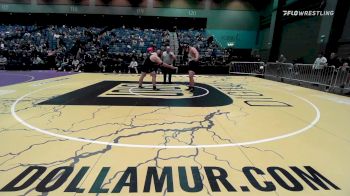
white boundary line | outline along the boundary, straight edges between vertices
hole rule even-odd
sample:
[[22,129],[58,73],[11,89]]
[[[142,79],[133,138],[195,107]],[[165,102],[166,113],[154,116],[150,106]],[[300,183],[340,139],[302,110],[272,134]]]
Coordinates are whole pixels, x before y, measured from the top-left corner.
[[304,98],[291,93],[288,93],[304,101],[313,107],[312,108],[316,111],[316,116],[310,124],[305,127],[291,133],[286,134],[270,138],[263,139],[252,141],[243,142],[226,144],[202,145],[192,145],[194,146],[186,145],[182,145],[176,146],[172,145],[168,146],[162,145],[149,145],[131,144],[113,143],[109,142],[97,141],[89,139],[79,138],[58,134],[47,131],[34,126],[28,123],[17,115],[15,110],[16,106],[20,101],[29,96],[40,91],[59,86],[64,85],[62,84],[45,88],[30,92],[17,99],[11,106],[11,114],[18,122],[27,127],[41,133],[52,136],[73,141],[83,142],[88,143],[114,146],[119,147],[142,148],[168,149],[183,149],[206,148],[214,148],[229,147],[244,146],[274,141],[283,139],[297,135],[302,133],[308,130],[318,123],[320,119],[320,112],[318,108],[314,104],[308,100]]
[[10,90],[4,89],[6,90],[0,90],[0,96],[11,94],[16,92],[16,90]]
[[[171,99],[191,99],[205,96],[209,94],[209,90],[205,88],[197,86],[194,87],[205,90],[206,92],[203,94],[190,97],[184,97],[174,98],[169,98]],[[132,90],[136,88],[139,88],[137,87],[133,87],[129,89],[129,93],[130,93],[137,96],[142,97],[153,98],[150,96],[148,96],[133,92]],[[157,99],[170,99],[166,97],[165,97],[157,97]],[[155,91],[158,92],[162,92],[160,91]]]

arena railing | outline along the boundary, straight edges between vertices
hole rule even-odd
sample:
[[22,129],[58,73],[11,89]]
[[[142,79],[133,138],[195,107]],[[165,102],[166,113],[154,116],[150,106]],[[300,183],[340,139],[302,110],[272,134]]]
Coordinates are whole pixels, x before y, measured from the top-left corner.
[[267,76],[279,78],[291,78],[293,74],[293,64],[289,63],[280,63],[268,62],[265,66],[265,74],[263,75]]
[[299,64],[283,63],[279,63],[267,62],[265,69],[265,76],[274,77],[281,79],[283,79],[313,84],[329,87],[331,87],[334,76],[335,70],[334,66],[326,66],[317,70],[312,64]]
[[335,76],[333,82],[332,80],[331,90],[335,91],[336,90],[340,90],[340,91],[342,94],[344,90],[350,90],[350,68],[348,67],[345,68],[341,67],[335,70]]
[[322,86],[331,87],[332,83],[334,79],[335,71],[335,67],[333,66],[325,66],[322,68],[318,69],[313,66],[313,64],[295,64],[293,68],[293,72],[294,74],[292,79],[298,81],[314,84],[320,85]]
[[252,75],[260,75],[266,78],[277,79],[281,81],[294,81],[300,84],[302,83],[316,85],[325,87],[326,90],[331,90],[343,93],[345,90],[350,92],[350,68],[341,68],[335,69],[335,66],[325,66],[318,69],[312,64],[303,64],[281,63],[269,62],[265,64],[261,62],[231,62],[229,70],[229,74]]
[[229,74],[235,74],[252,75],[264,75],[265,69],[264,62],[231,62],[229,65]]

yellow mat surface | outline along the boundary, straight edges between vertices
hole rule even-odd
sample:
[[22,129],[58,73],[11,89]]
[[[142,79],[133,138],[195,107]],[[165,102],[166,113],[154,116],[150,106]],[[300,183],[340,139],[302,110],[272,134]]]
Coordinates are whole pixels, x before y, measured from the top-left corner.
[[[8,86],[0,87],[0,195],[179,195],[350,195],[350,127],[350,98],[253,77],[227,76],[196,76],[197,84],[193,95],[186,91],[187,76],[179,75],[173,77],[174,84],[158,84],[159,91],[153,91],[150,84],[145,84],[143,89],[137,88],[138,75],[92,74],[84,73],[80,74]],[[151,77],[147,76],[145,80],[149,82]]]

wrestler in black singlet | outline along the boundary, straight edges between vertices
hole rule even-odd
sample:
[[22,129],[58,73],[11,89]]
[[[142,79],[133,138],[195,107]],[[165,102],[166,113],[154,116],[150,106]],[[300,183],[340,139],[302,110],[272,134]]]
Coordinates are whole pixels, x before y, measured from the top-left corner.
[[145,60],[142,66],[141,67],[141,72],[150,73],[157,70],[157,63],[153,62],[152,62],[150,58],[152,54],[150,55],[148,55]]

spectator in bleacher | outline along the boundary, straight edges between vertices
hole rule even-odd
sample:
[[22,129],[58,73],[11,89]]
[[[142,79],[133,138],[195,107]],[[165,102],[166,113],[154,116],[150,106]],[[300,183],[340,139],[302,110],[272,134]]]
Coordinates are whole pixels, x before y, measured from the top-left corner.
[[47,54],[47,64],[50,69],[53,70],[56,68],[56,55],[55,51],[51,50],[49,50]]
[[132,39],[132,46],[135,47],[137,43],[137,39]]
[[260,54],[256,53],[253,57],[253,62],[261,62],[262,60]]
[[139,42],[139,46],[142,47],[144,47],[145,44],[143,39],[141,38]]
[[313,67],[313,69],[318,70],[320,70],[324,68],[327,64],[327,60],[323,53],[320,53],[314,62]]
[[131,54],[127,53],[126,52],[123,56],[122,61],[123,59],[121,66],[121,72],[123,73],[127,73],[128,71],[128,67],[131,61]]
[[3,49],[1,50],[5,49],[5,42],[2,40],[1,39],[0,45],[0,49]]
[[162,35],[163,39],[162,37],[162,42],[166,45],[170,44],[170,34],[168,30],[167,30],[163,32],[163,37]]
[[183,44],[183,48],[184,52],[183,50],[183,56],[182,60],[184,65],[187,65],[188,63],[188,51],[186,51],[186,49],[187,45],[185,44]]
[[179,45],[178,51],[178,55],[183,55],[183,45],[181,42]]
[[282,54],[281,54],[276,62],[277,63],[286,63],[287,61],[286,57]]
[[144,59],[143,57],[143,53],[139,53],[136,60],[137,60],[138,64],[143,63]]
[[[164,62],[170,65],[174,65],[174,61],[176,60],[176,56],[175,55],[171,50],[170,46],[167,46],[166,49],[167,50],[163,52],[162,57],[163,62]],[[173,70],[165,67],[162,67],[163,79],[163,83],[165,84],[166,82],[166,78],[168,74],[168,81],[170,85],[172,83],[171,80],[171,79],[173,72]]]
[[94,60],[94,59],[91,54],[87,53],[84,57],[85,65],[84,71],[93,71],[94,69],[94,63],[95,65]]
[[117,56],[117,63],[115,65],[116,71],[117,73],[121,73],[122,69],[122,65],[124,60],[123,61],[124,56],[123,53],[119,53]]
[[108,58],[107,62],[108,66],[106,67],[108,67],[108,71],[110,71],[114,73],[116,72],[116,66],[115,66],[117,62],[117,54],[115,53],[110,53],[109,55],[108,53]]
[[206,42],[207,46],[210,46],[212,43],[214,39],[213,35],[212,37],[211,35],[207,40],[207,44]]
[[[346,60],[346,62],[345,60],[340,68],[339,66],[339,70],[338,75],[337,77],[343,79],[344,83],[339,86],[343,89],[344,89],[348,80],[349,82],[350,80],[349,69],[350,71],[349,61]],[[344,94],[346,95],[350,95],[350,92],[346,93]],[[347,59],[349,59],[350,60],[349,56]]]
[[[143,53],[142,56],[143,59],[145,60],[148,54],[149,53]],[[148,50],[148,49],[147,48],[147,50]]]
[[66,70],[69,66],[69,62],[70,64],[69,59],[70,58],[65,57],[64,56],[62,60],[58,62],[58,71],[66,71]]
[[328,66],[334,66],[335,68],[339,68],[341,66],[341,62],[337,55],[335,54],[337,53],[332,52],[330,55],[329,61],[328,62]]
[[74,71],[75,71],[79,70],[80,66],[80,60],[79,62],[78,58],[75,58],[72,62],[72,67]]
[[214,46],[211,52],[210,60],[212,65],[215,65],[217,57],[217,48],[215,47]]
[[103,52],[101,52],[98,57],[98,65],[100,69],[100,72],[106,72],[107,64],[107,57],[105,53]]
[[[323,53],[320,53],[316,59],[312,67],[314,76],[316,77],[316,81],[317,80],[322,76],[322,70],[323,70],[326,65],[327,67],[327,60]],[[313,84],[317,86],[319,85],[317,84]]]
[[132,62],[131,60],[129,67],[128,65],[128,73],[130,73],[131,69],[134,69],[136,71],[134,72],[138,74],[138,68],[137,70],[138,65],[137,60],[136,62],[135,58],[132,58]]
[[[6,58],[14,64],[13,68],[15,69],[22,65],[23,53],[24,53],[29,57],[31,62],[37,63],[35,58],[38,57],[46,62],[50,69],[54,69],[53,64],[58,68],[62,67],[63,56],[68,53],[72,54],[80,61],[84,61],[85,57],[84,52],[88,52],[94,57],[89,60],[96,58],[99,54],[100,50],[104,50],[104,52],[119,52],[130,53],[132,50],[139,54],[139,53],[145,50],[144,45],[152,44],[153,49],[161,46],[162,32],[161,30],[143,30],[143,33],[139,28],[131,29],[117,29],[109,30],[103,34],[99,34],[100,29],[93,27],[88,28],[84,27],[78,27],[58,26],[52,25],[33,32],[28,31],[28,27],[20,26],[14,28],[7,24],[6,34],[1,32],[0,45],[1,50],[11,50],[15,51],[14,58]],[[99,62],[87,61],[88,68],[94,71],[98,70],[97,66],[102,58],[99,56]],[[164,31],[164,41],[168,41],[170,37],[169,31]],[[56,62],[54,64],[51,57],[47,54],[52,52],[54,50]],[[130,55],[138,62],[142,61],[138,56]],[[110,71],[108,69],[109,63],[107,63],[106,71]],[[128,59],[126,65],[130,64],[131,58],[130,61]],[[3,38],[15,37],[10,39],[5,39]],[[197,37],[202,39],[201,34]],[[111,48],[108,47],[109,44]]]
[[349,68],[349,63],[348,62],[344,62],[342,66],[341,65],[340,70],[345,72],[345,71],[349,70],[350,66]]
[[73,71],[77,72],[81,72],[85,70],[85,63],[84,59],[80,59],[79,63],[75,70]]
[[341,62],[341,66],[338,68],[343,69],[341,68],[345,69],[348,65],[349,67],[350,61],[350,57],[345,57],[347,58],[344,58],[340,60]]
[[44,64],[44,61],[39,57],[40,56],[36,54],[33,58],[32,60],[32,64],[35,66],[39,66]]
[[282,65],[280,64],[285,63],[286,63],[287,60],[286,57],[282,54],[281,53],[277,61],[276,62],[278,66],[277,65],[277,69],[276,72],[277,70],[277,75],[279,76],[281,75]]
[[3,57],[3,54],[0,54],[0,67],[3,67],[5,70],[7,63],[7,59],[4,55]]
[[183,49],[183,44],[181,43],[179,43],[178,54],[180,61],[180,65],[183,65],[183,52],[184,54]]
[[30,70],[31,68],[31,62],[30,58],[26,52],[22,52],[22,54],[20,58],[21,65],[21,69],[24,70]]
[[21,64],[20,60],[19,53],[13,50],[11,51],[10,52],[9,56],[9,60],[8,64],[11,70],[12,69],[17,69],[15,68],[19,69],[17,68],[21,69],[21,67],[19,67],[20,62]]

